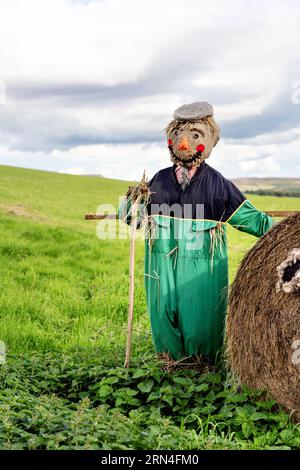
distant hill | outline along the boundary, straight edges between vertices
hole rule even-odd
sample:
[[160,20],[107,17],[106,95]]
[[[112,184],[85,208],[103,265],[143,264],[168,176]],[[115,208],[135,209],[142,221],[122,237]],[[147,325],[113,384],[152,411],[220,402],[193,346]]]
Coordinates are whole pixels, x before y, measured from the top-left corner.
[[251,194],[269,195],[280,196],[285,196],[300,197],[300,178],[237,178],[232,181],[244,192]]

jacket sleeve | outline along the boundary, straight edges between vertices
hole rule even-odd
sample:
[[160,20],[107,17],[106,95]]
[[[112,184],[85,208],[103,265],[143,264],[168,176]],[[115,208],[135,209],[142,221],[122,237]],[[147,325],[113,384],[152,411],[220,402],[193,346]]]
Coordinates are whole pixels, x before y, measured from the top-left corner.
[[274,219],[256,208],[240,191],[232,182],[229,182],[227,194],[228,194],[228,199],[230,210],[226,221],[235,228],[240,231],[248,233],[257,237],[263,236],[275,223]]
[[125,195],[122,199],[120,204],[118,208],[117,214],[118,218],[127,224],[130,225],[131,221],[131,214],[132,204],[130,199]]
[[[130,198],[125,195],[122,200],[118,208],[117,215],[118,219],[123,220],[126,224],[130,225],[132,220],[132,202]],[[146,211],[146,207],[144,203],[139,203],[137,210],[137,229],[138,229],[142,226],[142,222]],[[150,187],[153,180],[155,176],[147,183],[149,187]]]

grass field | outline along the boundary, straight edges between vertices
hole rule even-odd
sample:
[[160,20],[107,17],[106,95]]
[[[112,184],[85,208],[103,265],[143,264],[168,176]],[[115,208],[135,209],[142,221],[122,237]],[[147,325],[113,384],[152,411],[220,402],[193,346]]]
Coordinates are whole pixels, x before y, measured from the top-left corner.
[[[83,220],[85,212],[95,212],[99,204],[108,203],[117,208],[119,197],[127,190],[128,182],[90,177],[66,175],[0,166],[0,338],[7,346],[7,364],[1,366],[0,447],[5,448],[98,448],[192,449],[203,448],[299,448],[300,440],[298,429],[272,400],[263,401],[260,393],[236,388],[222,367],[214,373],[201,376],[163,373],[156,363],[146,308],[143,279],[143,239],[137,240],[135,312],[132,367],[127,374],[122,368],[124,359],[127,321],[129,240],[99,240],[96,235],[96,223]],[[255,242],[255,238],[228,227],[230,275],[231,281],[242,257]],[[267,210],[300,210],[300,199],[251,196],[251,200],[258,208]]]

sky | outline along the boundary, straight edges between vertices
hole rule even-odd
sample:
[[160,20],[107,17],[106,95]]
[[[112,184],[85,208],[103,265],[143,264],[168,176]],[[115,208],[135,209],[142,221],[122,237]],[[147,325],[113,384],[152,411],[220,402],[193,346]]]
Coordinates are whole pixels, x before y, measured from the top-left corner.
[[269,1],[225,0],[95,0],[0,0],[0,164],[75,174],[100,174],[106,177],[129,180],[140,180],[144,169],[150,178],[158,170],[171,165],[164,129],[172,118],[174,110],[183,104],[207,100],[214,105],[214,116],[221,129],[221,138],[207,162],[228,178],[245,177],[300,177],[300,2],[296,0]]

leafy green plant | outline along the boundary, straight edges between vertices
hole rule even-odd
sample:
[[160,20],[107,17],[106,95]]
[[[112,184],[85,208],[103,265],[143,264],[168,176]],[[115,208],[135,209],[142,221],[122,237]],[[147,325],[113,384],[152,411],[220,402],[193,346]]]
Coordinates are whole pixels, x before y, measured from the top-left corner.
[[279,448],[300,448],[300,438],[298,428],[274,401],[269,399],[260,391],[252,391],[246,387],[237,388],[229,382],[224,370],[200,375],[194,371],[170,373],[163,371],[153,357],[146,366],[126,370],[122,368],[112,368],[110,362],[99,364],[97,352],[93,356],[87,350],[67,354],[40,354],[9,357],[8,363],[0,368],[0,417],[1,423],[0,448],[44,449],[93,448],[128,449],[132,448],[191,449],[228,448],[232,449]]

